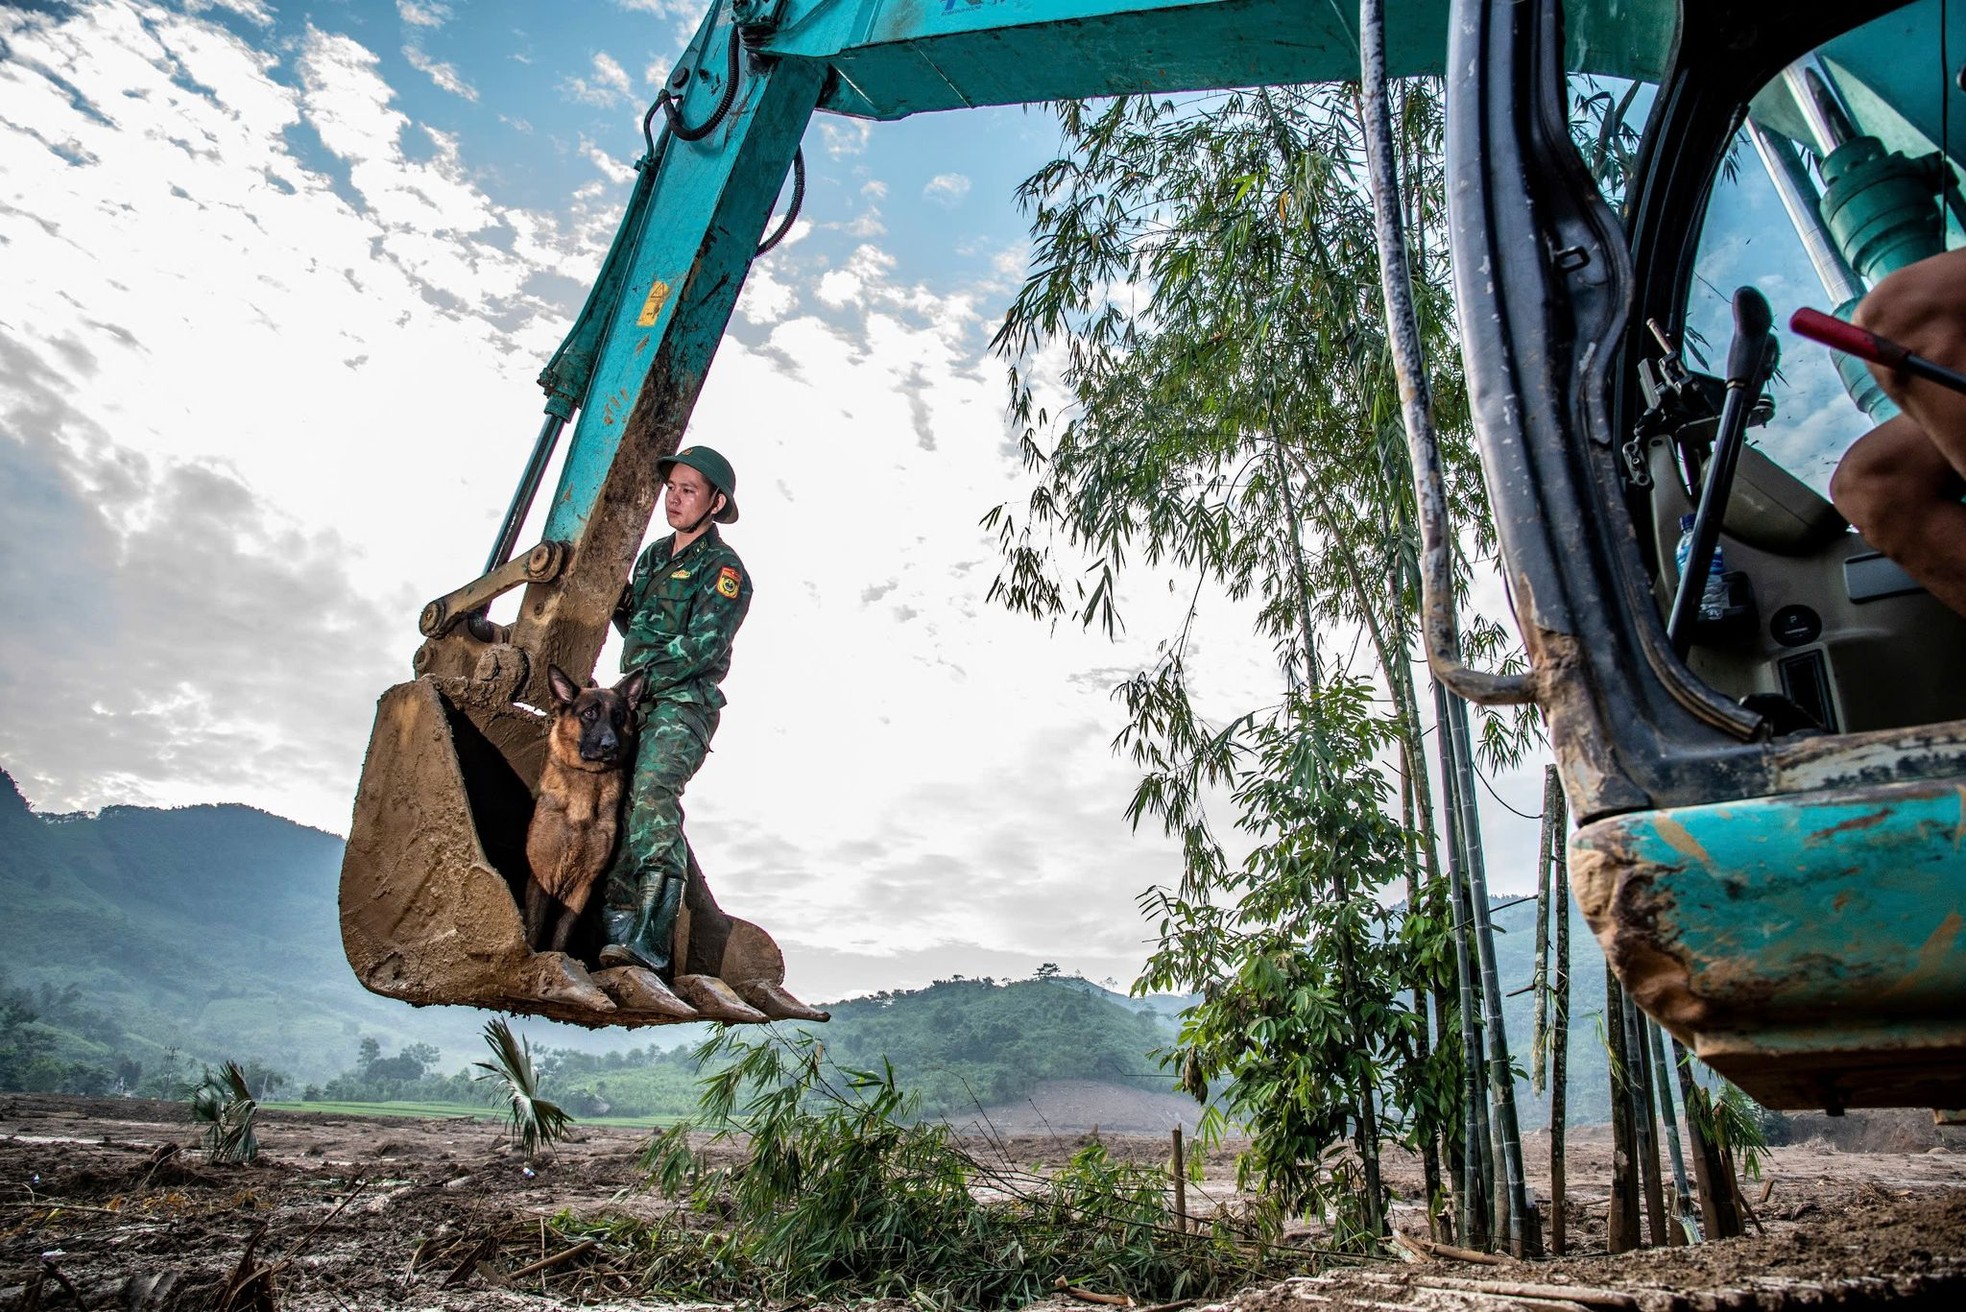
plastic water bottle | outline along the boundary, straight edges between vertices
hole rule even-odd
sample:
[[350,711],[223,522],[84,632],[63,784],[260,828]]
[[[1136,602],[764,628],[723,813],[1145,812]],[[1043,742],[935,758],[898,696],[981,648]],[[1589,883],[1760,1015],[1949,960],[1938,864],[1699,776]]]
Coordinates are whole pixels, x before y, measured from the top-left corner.
[[[1725,566],[1721,548],[1717,540],[1697,610],[1697,618],[1704,620],[1716,620],[1722,617],[1728,605],[1727,587],[1724,580]],[[1680,525],[1681,533],[1676,550],[1676,562],[1681,578],[1685,576],[1692,548],[1696,515],[1688,514],[1681,517]]]

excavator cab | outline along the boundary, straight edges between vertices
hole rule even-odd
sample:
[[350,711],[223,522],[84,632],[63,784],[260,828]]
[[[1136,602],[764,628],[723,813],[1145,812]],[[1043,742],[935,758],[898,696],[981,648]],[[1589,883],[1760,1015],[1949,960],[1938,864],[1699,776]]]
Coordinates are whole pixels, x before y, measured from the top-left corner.
[[[1966,1000],[1966,624],[1849,527],[1826,497],[1841,452],[1895,410],[1861,363],[1771,327],[1807,305],[1846,316],[1881,277],[1961,240],[1960,176],[1949,123],[1966,105],[1945,51],[1966,52],[1966,25],[1944,0],[1902,4],[1685,5],[1668,25],[1609,26],[1552,5],[1472,5],[1455,64],[1479,72],[1450,91],[1453,257],[1478,428],[1517,612],[1573,813],[1572,884],[1613,968],[1640,1004],[1711,1065],[1770,1107],[1955,1106],[1966,1100]],[[1622,63],[1638,77],[1581,77],[1572,70]]]

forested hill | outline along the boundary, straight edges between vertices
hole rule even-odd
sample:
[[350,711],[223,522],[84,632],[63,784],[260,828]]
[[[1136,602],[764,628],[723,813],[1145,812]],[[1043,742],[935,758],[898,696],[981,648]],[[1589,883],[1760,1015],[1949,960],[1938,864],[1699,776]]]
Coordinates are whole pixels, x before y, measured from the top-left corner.
[[[166,809],[112,806],[93,816],[36,815],[9,776],[0,774],[0,968],[10,995],[29,998],[40,1025],[28,1056],[81,1071],[124,1070],[126,1086],[163,1074],[168,1067],[223,1055],[257,1058],[300,1079],[323,1077],[345,1066],[363,1032],[405,1042],[429,1037],[432,1029],[406,1007],[369,994],[357,984],[343,959],[338,930],[337,889],[342,840],[243,805],[213,805]],[[470,1025],[451,1019],[443,1028],[468,1037]]]
[[1087,1079],[1157,1092],[1172,1091],[1172,1079],[1149,1054],[1173,1041],[1173,1021],[1144,1001],[1129,1002],[1084,981],[1062,978],[1035,978],[1004,984],[981,980],[940,982],[929,989],[853,1000],[834,1005],[831,1024],[816,1028],[836,1063],[876,1068],[884,1056],[893,1061],[900,1078],[922,1096],[924,1112],[957,1116],[1024,1096],[1039,1080]]
[[[162,809],[116,806],[92,816],[33,813],[11,778],[0,771],[0,1037],[0,1086],[102,1091],[117,1087],[164,1094],[207,1062],[231,1057],[285,1073],[287,1097],[362,1067],[363,1038],[385,1065],[403,1052],[444,1053],[437,1069],[446,1074],[481,1054],[482,1012],[461,1008],[416,1009],[363,991],[342,957],[336,905],[342,840],[245,806],[227,805]],[[1172,1035],[1164,1015],[1178,1000],[1127,1001],[1082,980],[1063,976],[1002,986],[956,979],[907,994],[886,994],[833,1005],[836,1022],[819,1030],[839,1062],[877,1065],[886,1054],[930,1107],[960,1109],[1021,1094],[1042,1078],[1086,1078],[1165,1089],[1148,1054]],[[612,1069],[619,1085],[626,1064],[569,1052],[562,1059],[572,1069]],[[630,1034],[579,1037],[583,1047],[631,1046]],[[555,1049],[575,1037],[558,1027],[535,1040]],[[670,1031],[663,1042],[686,1042],[694,1033]]]
[[[341,956],[336,903],[341,839],[244,806],[111,807],[94,816],[36,815],[5,772],[0,772],[0,1086],[96,1092],[118,1087],[164,1094],[207,1062],[230,1057],[285,1073],[287,1097],[362,1068],[365,1037],[385,1064],[409,1050],[442,1057],[432,1074],[448,1074],[479,1055],[484,1012],[461,1008],[416,1009],[363,991]],[[1082,1078],[1149,1092],[1170,1087],[1151,1054],[1170,1042],[1181,998],[1128,999],[1064,975],[1009,983],[965,980],[833,1004],[835,1022],[818,1030],[837,1062],[870,1065],[890,1056],[903,1082],[923,1094],[925,1109],[956,1114],[1018,1098],[1041,1080]],[[1603,997],[1602,958],[1576,920],[1571,1109],[1574,1121],[1605,1116],[1605,1064],[1597,1016]],[[592,1054],[635,1042],[623,1032],[587,1035],[541,1026],[536,1043],[585,1049],[564,1054],[565,1074],[607,1079],[619,1104],[674,1098],[687,1073],[671,1058],[655,1083],[631,1075],[632,1062]],[[1504,991],[1520,991],[1530,978],[1533,906],[1497,909],[1499,963]],[[1510,1040],[1526,1072],[1530,1037],[1528,997],[1508,1001]],[[677,1043],[691,1036],[671,1030],[658,1042]]]

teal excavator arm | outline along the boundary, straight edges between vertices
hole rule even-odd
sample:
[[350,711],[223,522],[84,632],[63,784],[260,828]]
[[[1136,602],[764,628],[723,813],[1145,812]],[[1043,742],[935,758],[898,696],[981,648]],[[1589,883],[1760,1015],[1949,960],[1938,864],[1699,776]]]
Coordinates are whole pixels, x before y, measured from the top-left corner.
[[[482,576],[425,607],[414,679],[383,694],[352,821],[341,884],[344,943],[357,975],[371,990],[413,1001],[497,1006],[593,1024],[641,1024],[696,1017],[666,1014],[565,954],[528,952],[515,910],[526,873],[524,833],[543,759],[542,723],[514,702],[547,704],[546,666],[590,670],[657,496],[656,461],[676,449],[804,131],[816,110],[885,119],[934,110],[1073,97],[1353,78],[1359,69],[1355,9],[1303,0],[717,0],[643,123],[646,149],[620,230],[576,325],[541,376],[548,416]],[[690,971],[726,980],[756,1011],[706,1006],[702,1014],[728,1020],[800,1013],[782,989],[783,963],[767,934],[722,915],[693,870]],[[1441,69],[1448,0],[1396,4],[1389,63],[1396,74]],[[574,426],[539,544],[517,553],[518,534],[564,427]],[[486,620],[487,604],[517,586],[526,589],[510,628]]]
[[[356,974],[371,990],[412,1001],[496,1006],[594,1024],[642,1024],[697,1017],[663,1010],[571,956],[528,951],[515,908],[527,874],[523,842],[545,751],[541,720],[513,703],[548,704],[546,669],[592,670],[627,571],[655,507],[657,461],[676,449],[806,127],[816,110],[887,120],[928,111],[1063,98],[1356,78],[1360,69],[1356,8],[1339,0],[716,0],[644,122],[646,150],[620,231],[572,332],[542,374],[548,416],[482,576],[425,607],[414,679],[383,694],[346,846],[342,884],[343,941]],[[692,870],[687,973],[727,982],[752,1010],[719,993],[700,1013],[728,1020],[804,1013],[782,990],[783,962],[767,934],[724,915]],[[1450,0],[1394,0],[1388,6],[1386,65],[1394,76],[1443,70]],[[1634,34],[1592,50],[1664,51],[1677,7],[1666,0],[1578,0],[1566,7],[1573,29]],[[565,425],[574,426],[539,543],[520,553],[517,538]],[[489,623],[485,607],[515,587],[526,589],[511,627]],[[1659,70],[1628,61],[1614,72],[1654,76]]]
[[[1074,97],[1356,77],[1356,11],[1336,4],[1275,0],[736,0],[714,6],[676,66],[659,105],[665,131],[651,137],[627,215],[594,294],[548,375],[548,443],[556,420],[579,414],[543,535],[565,562],[552,580],[531,582],[511,637],[530,656],[532,686],[545,661],[589,669],[602,641],[618,586],[652,513],[654,460],[675,449],[758,245],[773,201],[815,110],[887,119],[928,111]],[[1439,70],[1447,0],[1416,0],[1402,9],[1390,58],[1396,73]],[[473,609],[452,603],[448,618]]]

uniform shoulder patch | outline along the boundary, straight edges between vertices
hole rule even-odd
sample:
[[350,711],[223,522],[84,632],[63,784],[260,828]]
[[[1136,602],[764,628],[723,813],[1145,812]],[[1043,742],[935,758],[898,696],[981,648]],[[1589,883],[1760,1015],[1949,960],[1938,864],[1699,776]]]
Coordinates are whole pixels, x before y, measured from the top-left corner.
[[736,599],[740,593],[741,575],[735,567],[725,566],[720,570],[715,586],[718,593],[728,599]]

